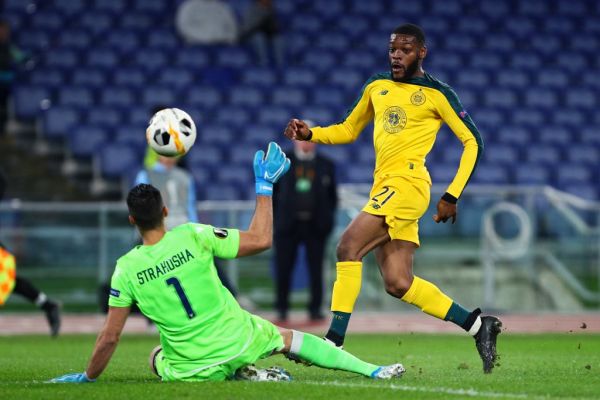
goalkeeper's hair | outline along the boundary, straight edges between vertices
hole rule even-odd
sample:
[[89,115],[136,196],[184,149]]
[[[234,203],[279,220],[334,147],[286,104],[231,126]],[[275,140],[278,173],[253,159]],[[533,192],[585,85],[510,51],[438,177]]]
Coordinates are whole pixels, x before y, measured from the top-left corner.
[[136,224],[140,229],[145,231],[157,228],[163,223],[163,209],[164,205],[160,190],[149,184],[138,184],[129,191],[127,198],[127,205],[129,210],[129,214],[134,218]]
[[414,36],[416,38],[417,42],[421,47],[425,46],[425,34],[423,30],[420,26],[414,24],[406,23],[399,26],[394,29],[393,34],[402,34],[410,36]]

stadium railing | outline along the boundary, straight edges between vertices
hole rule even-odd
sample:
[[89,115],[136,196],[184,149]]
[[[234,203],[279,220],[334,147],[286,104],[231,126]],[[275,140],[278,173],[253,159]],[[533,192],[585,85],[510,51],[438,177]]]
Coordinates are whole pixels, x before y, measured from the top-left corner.
[[[421,246],[415,257],[415,273],[434,281],[450,295],[471,306],[483,305],[490,309],[572,311],[600,307],[600,205],[546,186],[468,186],[459,203],[459,214],[456,224],[435,224],[432,220],[437,200],[446,187],[434,185],[429,209],[420,222]],[[13,200],[0,203],[0,240],[17,255],[19,273],[39,281],[40,286],[63,301],[67,305],[96,305],[98,285],[109,281],[116,259],[140,241],[127,219],[125,203],[37,203]],[[226,271],[242,293],[264,308],[270,308],[273,301],[273,276],[272,255],[269,251],[259,256],[228,261]],[[361,209],[368,197],[370,185],[339,185],[340,204],[335,231],[328,244],[328,254],[325,267],[327,296],[335,275],[335,245],[345,227]],[[254,201],[206,201],[197,203],[201,222],[218,226],[247,228],[254,209]],[[386,294],[374,259],[370,254],[365,260],[363,288],[357,307],[365,309],[405,309]],[[305,291],[299,290],[292,297],[292,301],[305,300]]]

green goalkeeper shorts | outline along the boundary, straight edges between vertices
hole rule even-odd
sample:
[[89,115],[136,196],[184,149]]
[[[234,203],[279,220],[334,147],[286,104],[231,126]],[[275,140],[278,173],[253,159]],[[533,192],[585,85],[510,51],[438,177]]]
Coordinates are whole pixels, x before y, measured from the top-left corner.
[[248,346],[240,353],[218,365],[206,367],[206,368],[199,367],[193,375],[176,371],[170,364],[168,359],[164,356],[164,352],[160,351],[156,356],[154,362],[156,370],[162,381],[222,381],[232,378],[236,370],[244,366],[255,363],[257,360],[268,357],[275,351],[280,351],[284,346],[283,338],[280,333],[277,327],[270,322],[264,319],[248,313],[250,322],[252,325],[252,337],[247,339]]

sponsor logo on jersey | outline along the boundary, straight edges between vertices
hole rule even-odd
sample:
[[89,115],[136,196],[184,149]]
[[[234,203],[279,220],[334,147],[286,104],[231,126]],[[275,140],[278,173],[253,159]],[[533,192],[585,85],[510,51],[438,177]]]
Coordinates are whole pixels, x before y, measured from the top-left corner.
[[372,208],[377,210],[378,209],[382,207],[376,202],[372,202],[374,203],[370,203],[372,204],[370,205]]
[[419,91],[413,92],[410,98],[411,103],[416,106],[419,106],[425,103],[426,99],[425,93],[420,88]]
[[158,278],[174,270],[187,264],[190,260],[195,258],[191,252],[187,249],[172,256],[162,260],[159,264],[141,271],[136,274],[138,280],[138,284],[142,285],[150,281]]
[[222,239],[227,237],[228,236],[228,232],[226,229],[220,228],[214,228],[213,231],[214,235],[217,237]]
[[112,288],[110,288],[110,295],[116,297],[120,297],[120,291],[116,289]]
[[392,134],[398,133],[403,130],[405,126],[407,121],[407,117],[405,111],[401,107],[397,106],[391,106],[386,109],[383,116],[383,126],[385,131]]
[[381,96],[385,96],[388,92],[388,90],[383,90],[379,93]]

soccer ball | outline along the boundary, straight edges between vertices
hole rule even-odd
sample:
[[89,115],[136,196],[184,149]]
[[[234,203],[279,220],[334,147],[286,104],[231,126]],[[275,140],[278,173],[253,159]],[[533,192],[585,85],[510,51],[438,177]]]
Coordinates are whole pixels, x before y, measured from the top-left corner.
[[187,153],[194,143],[196,139],[196,128],[193,120],[186,112],[177,108],[168,108],[159,111],[151,118],[146,133],[147,142],[154,151],[161,155],[169,157],[181,156]]

